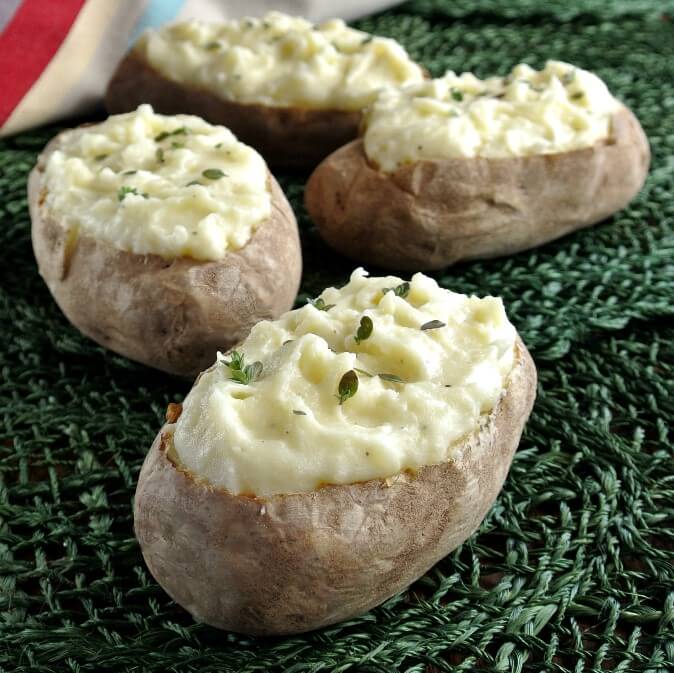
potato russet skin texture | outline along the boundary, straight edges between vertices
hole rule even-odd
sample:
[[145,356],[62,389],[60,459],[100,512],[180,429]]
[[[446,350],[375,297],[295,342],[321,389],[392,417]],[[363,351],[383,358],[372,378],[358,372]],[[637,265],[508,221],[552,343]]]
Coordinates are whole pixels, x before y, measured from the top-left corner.
[[325,241],[339,252],[356,260],[385,268],[416,270],[440,269],[461,260],[488,258],[511,254],[534,247],[596,223],[625,207],[641,188],[647,175],[650,158],[649,143],[636,117],[624,106],[612,117],[612,137],[589,148],[562,153],[496,159],[480,157],[425,160],[403,165],[390,175],[379,171],[366,157],[362,140],[354,141],[330,155],[313,171],[305,191],[305,205]]
[[213,124],[225,125],[243,142],[257,149],[271,165],[294,168],[313,167],[333,151],[357,137],[361,116],[361,111],[354,111],[267,106],[259,104],[249,104],[228,100],[205,89],[166,78],[133,49],[120,63],[108,86],[105,99],[106,107],[110,114],[132,111],[141,103],[150,103],[155,111],[166,114],[191,114],[199,116]]
[[522,341],[517,339],[515,364],[504,394],[478,430],[460,443],[456,460],[401,473],[389,479],[322,487],[312,492],[261,497],[234,495],[199,481],[193,475],[176,467],[167,454],[172,442],[172,424],[162,428],[147,456],[139,476],[134,509],[135,532],[148,568],[168,594],[198,620],[226,630],[256,635],[293,634],[315,629],[364,613],[411,584],[477,529],[500,491],[534,401],[536,389],[536,368]]
[[40,273],[57,303],[70,322],[84,334],[103,346],[136,361],[176,375],[192,377],[212,364],[218,350],[226,351],[243,339],[257,321],[278,317],[292,307],[299,286],[302,264],[297,225],[293,212],[277,182],[269,175],[272,203],[272,215],[257,228],[245,246],[214,261],[202,261],[184,257],[167,260],[154,254],[141,255],[119,249],[107,242],[82,233],[73,239],[62,224],[46,212],[43,175],[47,158],[59,145],[58,135],[46,148],[29,178],[28,194],[32,225],[32,243]]

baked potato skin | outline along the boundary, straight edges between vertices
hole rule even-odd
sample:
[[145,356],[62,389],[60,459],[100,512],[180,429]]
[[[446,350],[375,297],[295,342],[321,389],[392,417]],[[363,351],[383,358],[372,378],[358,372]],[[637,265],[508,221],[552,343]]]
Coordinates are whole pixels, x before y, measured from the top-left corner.
[[216,261],[201,261],[183,257],[168,261],[157,255],[140,255],[118,249],[109,243],[87,235],[71,236],[66,228],[46,212],[43,175],[48,155],[58,147],[60,140],[58,135],[40,156],[29,177],[28,196],[32,225],[32,243],[39,270],[56,302],[70,322],[84,334],[100,344],[131,359],[176,375],[192,377],[213,363],[217,350],[227,351],[245,337],[256,322],[278,316],[292,307],[299,286],[302,264],[297,225],[291,208],[274,178],[269,174],[272,202],[272,216],[260,225],[246,245]]
[[305,190],[305,205],[325,241],[342,254],[371,265],[402,270],[430,270],[443,268],[458,261],[508,255],[537,246],[598,222],[625,207],[641,188],[647,175],[650,158],[648,141],[637,119],[629,109],[622,107],[612,119],[612,135],[608,140],[589,148],[564,153],[499,159],[477,157],[422,161],[405,165],[390,174],[381,173],[367,160],[362,140],[355,141],[336,151],[322,162],[311,175]]
[[348,485],[328,485],[310,493],[281,495],[265,498],[238,496],[196,481],[190,474],[176,468],[169,456],[172,444],[172,424],[163,426],[146,458],[139,477],[134,506],[135,532],[148,568],[167,593],[197,619],[223,629],[255,635],[293,634],[323,627],[367,611],[409,585],[475,531],[501,489],[536,395],[536,368],[523,343],[518,338],[516,362],[506,391],[479,431],[462,442],[455,461],[420,468],[416,473],[406,472],[387,480],[374,480]]
[[105,98],[106,108],[110,114],[132,111],[141,103],[150,103],[155,111],[166,114],[191,114],[199,116],[212,123],[226,126],[231,129],[238,139],[258,150],[271,165],[293,168],[312,167],[336,149],[357,137],[361,118],[360,111],[329,110],[294,107],[273,107],[256,104],[245,104],[227,100],[206,90],[169,79],[154,68],[136,51],[132,49],[120,63],[108,86]]

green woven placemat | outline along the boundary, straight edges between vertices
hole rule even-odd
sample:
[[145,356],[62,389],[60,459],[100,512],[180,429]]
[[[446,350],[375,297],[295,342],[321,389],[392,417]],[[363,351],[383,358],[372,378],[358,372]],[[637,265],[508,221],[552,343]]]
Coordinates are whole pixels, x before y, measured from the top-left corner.
[[[43,130],[0,142],[0,415],[0,671],[290,671],[296,673],[351,671],[645,671],[674,671],[674,461],[669,426],[674,410],[674,30],[670,17],[674,2],[581,0],[540,3],[533,0],[418,0],[359,23],[363,28],[396,37],[433,72],[470,69],[481,75],[504,72],[522,59],[540,67],[546,58],[560,58],[597,71],[638,114],[653,146],[653,167],[645,190],[627,210],[596,228],[511,259],[459,266],[434,275],[443,285],[459,291],[501,294],[539,366],[540,395],[503,493],[479,532],[408,590],[360,619],[299,637],[259,640],[221,632],[195,623],[163,593],[147,573],[132,533],[131,502],[138,470],[168,401],[181,399],[189,386],[104,351],[79,335],[62,317],[36,272],[30,245],[24,181],[37,153],[56,129]],[[300,206],[305,175],[279,175],[301,220],[306,270],[299,303],[326,285],[345,282],[353,265],[330,252],[319,240]]]

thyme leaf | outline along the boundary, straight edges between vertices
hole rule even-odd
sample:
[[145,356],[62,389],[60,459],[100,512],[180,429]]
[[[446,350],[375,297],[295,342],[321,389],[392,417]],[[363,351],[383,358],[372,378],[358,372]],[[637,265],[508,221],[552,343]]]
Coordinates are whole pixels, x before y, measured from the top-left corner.
[[373,331],[373,323],[372,319],[367,316],[363,316],[360,321],[360,323],[356,334],[354,338],[357,344],[359,344],[370,337]]
[[394,288],[384,288],[382,293],[386,294],[388,292],[393,292],[395,296],[402,297],[400,298],[405,298],[408,296],[410,289],[410,282],[404,282]]
[[129,195],[143,196],[145,198],[149,198],[149,195],[146,193],[140,193],[136,188],[126,185],[122,185],[118,191],[117,196],[119,201],[121,202]]
[[167,131],[162,132],[155,137],[155,142],[160,142],[165,139],[172,136],[181,135],[187,135],[190,131],[184,126],[169,132]]
[[335,304],[326,304],[322,297],[319,297],[313,300],[309,300],[309,303],[313,306],[318,310],[323,311],[327,311],[335,306]]
[[358,385],[359,383],[357,373],[353,370],[348,370],[342,377],[338,386],[338,394],[339,404],[342,405],[346,401],[355,395],[358,389]]
[[420,328],[422,331],[441,328],[447,324],[439,320],[432,320],[423,324]]
[[394,374],[385,373],[381,373],[377,375],[383,380],[395,383],[399,383],[401,384],[406,382],[402,378]]
[[222,170],[215,168],[210,168],[202,171],[202,176],[208,179],[213,180],[217,180],[227,176]]

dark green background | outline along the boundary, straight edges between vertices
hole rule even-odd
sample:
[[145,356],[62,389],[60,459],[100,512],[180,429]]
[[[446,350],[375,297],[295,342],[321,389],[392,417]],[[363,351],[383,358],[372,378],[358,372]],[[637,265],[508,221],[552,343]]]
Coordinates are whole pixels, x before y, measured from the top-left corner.
[[[102,350],[66,323],[36,272],[30,244],[24,182],[38,152],[57,129],[40,130],[0,142],[0,415],[0,671],[293,671],[541,671],[674,671],[674,464],[670,425],[673,413],[674,176],[674,2],[649,1],[417,0],[358,24],[362,28],[398,38],[435,76],[449,68],[501,75],[520,60],[541,67],[546,58],[559,58],[596,71],[639,116],[652,144],[653,162],[647,186],[627,210],[597,227],[515,258],[458,266],[434,275],[445,286],[457,291],[500,294],[539,366],[539,397],[503,493],[479,532],[408,590],[360,619],[300,637],[256,640],[197,625],[167,597],[147,573],[132,533],[131,502],[139,466],[160,424],[167,401],[181,399],[189,386]],[[305,175],[280,175],[301,223],[306,268],[299,303],[325,286],[345,282],[354,264],[331,253],[318,239],[301,206]]]

